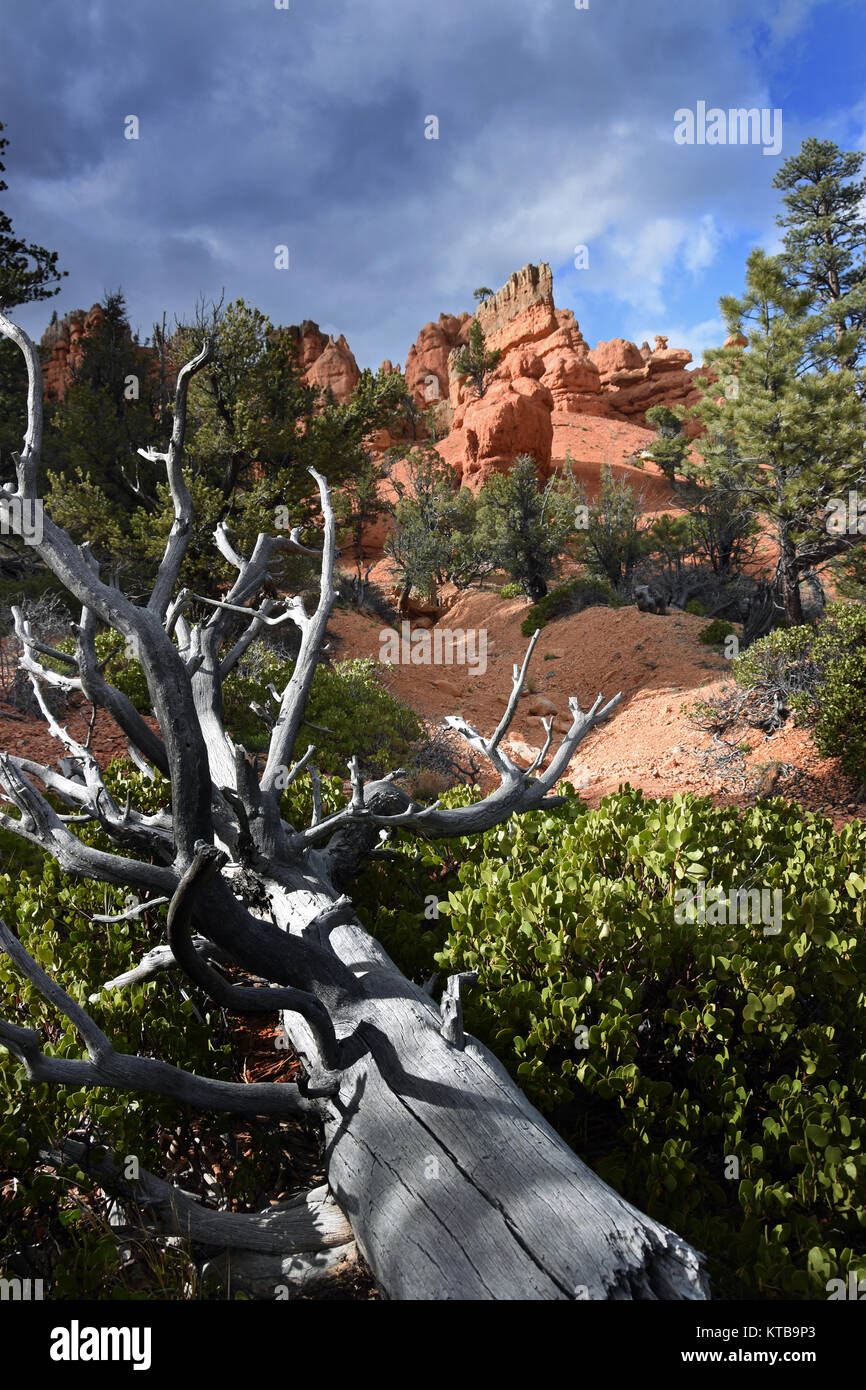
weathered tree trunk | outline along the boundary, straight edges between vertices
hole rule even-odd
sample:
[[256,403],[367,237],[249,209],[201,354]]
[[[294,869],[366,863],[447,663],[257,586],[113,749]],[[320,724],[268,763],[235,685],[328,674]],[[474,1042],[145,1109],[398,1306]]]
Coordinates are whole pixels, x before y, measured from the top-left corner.
[[[338,1036],[353,1037],[359,1056],[342,1071],[339,1094],[326,1104],[327,1179],[385,1296],[392,1299],[701,1299],[708,1293],[696,1253],[670,1231],[636,1211],[578,1158],[520,1092],[500,1062],[475,1039],[447,1042],[440,1011],[427,993],[407,981],[382,948],[356,920],[333,927],[329,937],[338,957],[363,980],[363,996],[332,1014]],[[315,915],[333,904],[333,888],[286,874],[266,881],[276,920],[299,936]],[[284,1026],[301,1056],[311,1055],[307,1030],[296,1015],[285,1014]]]

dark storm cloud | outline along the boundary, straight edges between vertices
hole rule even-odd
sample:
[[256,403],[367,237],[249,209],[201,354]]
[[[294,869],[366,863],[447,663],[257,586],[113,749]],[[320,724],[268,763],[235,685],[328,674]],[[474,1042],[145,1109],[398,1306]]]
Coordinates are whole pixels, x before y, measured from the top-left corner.
[[[590,11],[575,11],[571,0],[295,0],[285,12],[266,0],[153,0],[134,6],[99,3],[21,5],[2,37],[0,114],[10,139],[5,201],[21,233],[58,251],[70,274],[56,308],[87,307],[108,288],[123,285],[133,322],[145,332],[162,311],[188,313],[198,295],[241,295],[284,323],[314,316],[328,331],[345,332],[362,364],[402,358],[420,326],[439,311],[469,307],[475,284],[497,284],[529,259],[553,262],[560,302],[566,289],[665,325],[675,278],[699,275],[729,238],[772,224],[772,162],[753,149],[709,153],[672,144],[673,111],[696,102],[772,106],[773,16],[782,12],[773,0],[759,23],[745,0],[690,11],[675,0],[591,0]],[[570,269],[575,243],[593,243],[594,274],[584,281]],[[20,317],[35,332],[45,324],[46,307],[30,306]],[[123,140],[123,119],[133,113],[141,120],[140,140]],[[274,246],[290,247],[291,270],[274,270]],[[439,140],[423,138],[427,115],[439,116]],[[811,6],[802,0],[798,23],[806,22]]]

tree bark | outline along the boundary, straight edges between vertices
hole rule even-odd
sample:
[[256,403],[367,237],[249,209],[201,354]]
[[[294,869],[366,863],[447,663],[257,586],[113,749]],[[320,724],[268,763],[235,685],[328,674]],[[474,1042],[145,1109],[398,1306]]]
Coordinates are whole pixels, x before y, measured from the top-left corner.
[[804,621],[800,590],[800,574],[796,546],[791,539],[787,528],[780,528],[779,543],[779,557],[776,577],[776,581],[785,613],[786,624],[789,628],[801,625]]
[[[463,1049],[442,1037],[443,1019],[429,995],[406,979],[357,919],[333,927],[329,939],[338,956],[358,976],[363,993],[332,1014],[338,1036],[352,1039],[350,1054],[358,1056],[342,1069],[339,1093],[324,1104],[328,1181],[386,1298],[431,1300],[700,1299],[709,1296],[699,1257],[673,1233],[640,1213],[604,1183],[570,1149],[520,1092],[503,1066],[483,1045],[467,1035]],[[306,924],[333,901],[333,887],[298,874],[265,879],[275,919],[290,932],[303,936]],[[313,1055],[306,1026],[292,1014],[282,1015],[288,1036],[303,1058]]]

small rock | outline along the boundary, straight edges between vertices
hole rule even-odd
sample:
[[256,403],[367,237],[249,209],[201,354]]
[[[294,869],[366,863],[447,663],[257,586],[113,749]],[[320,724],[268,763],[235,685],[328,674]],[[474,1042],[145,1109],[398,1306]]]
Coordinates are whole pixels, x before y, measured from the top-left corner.
[[462,693],[460,689],[454,683],[444,679],[438,679],[431,682],[435,688],[448,697],[453,698],[460,698]]
[[528,705],[528,713],[531,715],[544,716],[556,713],[556,705],[550,700],[542,696],[533,696]]

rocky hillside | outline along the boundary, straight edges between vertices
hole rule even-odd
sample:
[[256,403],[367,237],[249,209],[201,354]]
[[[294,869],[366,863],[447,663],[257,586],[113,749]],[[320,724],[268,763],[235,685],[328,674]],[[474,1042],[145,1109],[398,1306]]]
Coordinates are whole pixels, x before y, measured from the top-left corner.
[[[504,352],[496,383],[500,393],[508,382],[516,394],[548,404],[543,391],[551,393],[552,410],[645,424],[645,411],[654,404],[685,402],[695,394],[688,350],[667,348],[667,339],[657,335],[654,349],[618,338],[589,349],[571,310],[555,308],[550,265],[527,265],[476,310],[490,346]],[[438,404],[444,424],[465,427],[466,384],[455,378],[449,362],[453,350],[466,343],[472,316],[465,312],[458,315],[443,314],[423,327],[408,351],[403,373],[410,393],[421,409]],[[308,383],[331,389],[339,402],[350,398],[360,377],[359,367],[344,335],[327,337],[313,320],[289,327],[298,349],[301,368]],[[81,354],[82,342],[102,321],[102,309],[96,304],[89,311],[77,310],[51,324],[40,341],[48,398],[62,399]],[[389,372],[402,370],[386,360],[381,367]]]
[[[590,349],[571,310],[555,307],[551,266],[528,264],[478,307],[476,314],[484,329],[488,347],[502,352],[500,362],[482,399],[454,367],[454,351],[468,342],[472,314],[443,314],[423,327],[408,351],[403,376],[420,413],[434,406],[438,449],[467,487],[477,492],[491,472],[506,471],[519,453],[531,453],[543,479],[559,466],[569,452],[582,478],[592,488],[604,463],[629,469],[650,439],[645,413],[651,406],[687,404],[698,398],[689,351],[668,347],[667,337],[657,335],[653,349],[618,337]],[[305,380],[345,401],[351,397],[361,374],[346,337],[326,336],[314,321],[306,320],[291,328]],[[99,305],[87,312],[77,311],[51,325],[41,340],[47,397],[61,400],[80,356],[83,342],[102,318]],[[634,476],[650,492],[649,505],[662,506],[670,499],[663,480],[652,468]],[[364,549],[375,554],[385,535],[381,524],[367,532]],[[379,452],[400,441],[384,430],[372,443]],[[388,360],[381,365],[386,372],[402,372]],[[415,428],[420,438],[426,430],[422,419]]]

